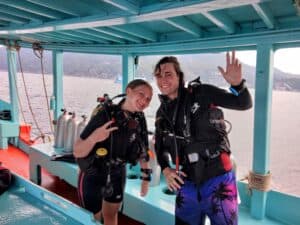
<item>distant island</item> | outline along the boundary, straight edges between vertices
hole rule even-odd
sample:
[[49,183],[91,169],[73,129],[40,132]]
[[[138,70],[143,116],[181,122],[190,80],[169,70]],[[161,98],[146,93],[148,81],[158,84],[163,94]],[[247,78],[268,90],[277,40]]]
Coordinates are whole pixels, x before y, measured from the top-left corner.
[[[74,53],[64,53],[64,74],[72,76],[80,76],[101,78],[108,79],[119,79],[122,67],[121,64],[121,56]],[[226,85],[224,80],[220,79],[220,75],[217,69],[218,65],[225,66],[225,58],[224,54],[199,54],[197,55],[182,55],[178,56],[183,68],[187,82],[188,81],[200,76],[202,81],[222,86]],[[295,75],[283,72],[275,68],[274,73],[274,89],[278,90],[295,91],[300,91],[300,75]],[[41,74],[40,60],[34,55],[32,49],[25,49],[21,49],[21,59],[24,72]],[[146,56],[138,58],[139,63],[137,69],[137,76],[149,79],[153,79],[153,68],[161,56]],[[243,74],[249,87],[253,88],[255,84],[255,67],[243,64]],[[51,52],[45,50],[44,57],[44,69],[47,74],[52,73],[52,59]],[[0,70],[7,70],[6,52],[5,48],[0,48]]]

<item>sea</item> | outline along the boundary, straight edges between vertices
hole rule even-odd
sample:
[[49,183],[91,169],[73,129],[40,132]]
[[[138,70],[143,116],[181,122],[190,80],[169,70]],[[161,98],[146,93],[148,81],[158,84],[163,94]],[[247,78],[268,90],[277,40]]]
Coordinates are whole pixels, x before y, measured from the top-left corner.
[[[272,96],[270,127],[269,157],[267,157],[268,167],[272,175],[272,189],[293,195],[300,196],[300,149],[299,145],[300,131],[300,92],[291,92],[274,90]],[[26,73],[23,80],[20,73],[17,77],[18,94],[21,102],[20,108],[24,115],[20,116],[20,120],[32,125],[32,138],[40,135],[33,118],[35,118],[44,133],[51,134],[50,126],[52,119],[52,110],[50,109],[51,120],[49,117],[47,103],[53,94],[53,80],[51,75],[45,75],[44,81],[41,75]],[[114,79],[107,79],[89,78],[70,76],[64,76],[63,84],[64,107],[69,112],[75,112],[79,121],[82,115],[90,116],[92,111],[97,105],[97,98],[107,94],[111,97],[121,93],[121,84]],[[238,179],[244,179],[248,174],[252,167],[253,148],[254,136],[254,106],[252,109],[244,111],[224,110],[226,120],[230,121],[232,128],[229,137],[231,145],[232,154],[237,165],[237,173]],[[155,113],[159,103],[157,96],[158,91],[154,82],[149,80],[154,89],[154,95],[151,104],[145,112],[147,119],[149,130],[154,130]],[[9,85],[7,72],[0,70],[0,99],[9,102]],[[254,90],[251,90],[254,102]]]

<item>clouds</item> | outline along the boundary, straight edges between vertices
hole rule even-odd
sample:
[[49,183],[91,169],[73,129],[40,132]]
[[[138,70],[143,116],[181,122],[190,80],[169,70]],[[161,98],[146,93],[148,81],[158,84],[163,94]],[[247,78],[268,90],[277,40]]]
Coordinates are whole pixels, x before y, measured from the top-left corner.
[[[299,62],[300,52],[300,48],[291,48],[287,49],[281,49],[276,51],[274,57],[274,67],[284,72],[296,74],[300,75],[300,67]],[[241,51],[237,52],[237,57],[244,63],[253,66],[257,65],[256,64],[256,51]]]

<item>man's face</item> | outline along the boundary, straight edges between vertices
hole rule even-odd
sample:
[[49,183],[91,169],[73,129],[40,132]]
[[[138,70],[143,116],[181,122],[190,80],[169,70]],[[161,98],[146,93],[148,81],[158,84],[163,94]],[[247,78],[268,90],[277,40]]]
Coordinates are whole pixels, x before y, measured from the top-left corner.
[[155,76],[157,84],[158,87],[161,93],[161,94],[166,95],[171,99],[175,99],[176,98],[178,94],[179,82],[179,78],[178,74],[177,74],[173,64],[171,63],[166,63],[161,65],[160,66],[160,70],[158,70],[155,72]]

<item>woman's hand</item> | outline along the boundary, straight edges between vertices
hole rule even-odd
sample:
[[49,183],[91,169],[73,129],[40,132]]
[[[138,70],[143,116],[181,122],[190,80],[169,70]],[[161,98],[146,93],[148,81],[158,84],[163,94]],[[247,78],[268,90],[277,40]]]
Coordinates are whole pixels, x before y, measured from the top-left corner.
[[176,170],[168,167],[163,170],[164,177],[165,176],[168,187],[169,190],[174,191],[178,191],[176,190],[180,189],[181,185],[185,183],[181,177],[182,176],[186,177],[186,174],[180,170],[178,175],[176,172]]
[[108,138],[111,132],[118,129],[118,127],[111,127],[111,124],[115,122],[111,120],[111,121],[106,122],[105,124],[98,128],[92,133],[91,137],[94,142],[94,143],[103,141]]
[[104,140],[108,138],[111,132],[118,129],[117,127],[110,127],[110,126],[113,122],[114,121],[109,121],[100,127],[95,130],[88,138],[83,140],[84,139],[78,138],[76,141],[73,147],[73,155],[77,158],[81,158],[85,157],[92,151],[93,147],[96,143]]
[[218,68],[220,72],[224,78],[230,85],[234,86],[238,86],[242,81],[242,67],[240,62],[239,64],[239,60],[235,58],[235,51],[232,51],[231,56],[230,58],[230,55],[227,51],[226,56],[226,69],[225,71],[222,67],[218,66]]
[[141,188],[140,195],[142,196],[146,196],[147,192],[148,194],[149,187],[149,183],[151,182],[143,180],[142,180],[141,184]]

